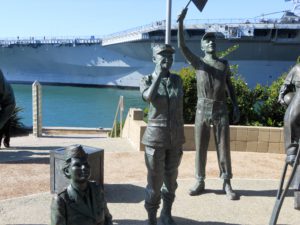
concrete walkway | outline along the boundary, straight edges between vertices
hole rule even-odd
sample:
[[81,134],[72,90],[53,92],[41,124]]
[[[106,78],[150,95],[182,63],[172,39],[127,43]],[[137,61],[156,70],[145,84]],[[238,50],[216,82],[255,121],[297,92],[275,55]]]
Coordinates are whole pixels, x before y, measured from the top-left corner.
[[[276,192],[283,163],[284,155],[260,153],[232,152],[232,160],[234,175],[232,182],[233,187],[241,196],[239,201],[229,201],[221,192],[222,182],[217,177],[217,161],[215,152],[208,152],[207,178],[206,184],[207,192],[200,196],[192,197],[187,194],[188,189],[193,185],[194,152],[185,152],[179,171],[177,196],[174,204],[173,213],[178,225],[190,225],[261,224],[267,224],[274,204]],[[9,165],[5,163],[14,161],[36,159],[49,157],[49,151],[73,144],[81,144],[105,149],[105,189],[108,205],[116,225],[146,225],[146,213],[143,207],[144,191],[146,179],[146,172],[143,160],[143,153],[134,151],[129,142],[124,139],[113,139],[90,135],[88,136],[56,136],[37,138],[31,136],[14,138],[11,142],[13,146],[10,150],[4,149],[0,150],[0,164]],[[21,197],[5,199],[0,201],[0,224],[50,224],[50,208],[51,196],[49,191]],[[290,192],[283,205],[278,224],[287,224],[300,225],[300,211],[294,210],[292,192]],[[6,178],[0,177],[1,180]]]
[[81,135],[59,136],[45,136],[37,138],[31,135],[22,137],[12,138],[11,144],[11,148],[7,149],[0,150],[0,163],[3,162],[19,160],[25,160],[49,156],[49,151],[75,144],[85,145],[97,148],[102,148],[106,151],[112,152],[116,151],[120,152],[127,151],[134,151],[131,145],[127,140],[119,138],[106,138],[106,136],[92,135]]

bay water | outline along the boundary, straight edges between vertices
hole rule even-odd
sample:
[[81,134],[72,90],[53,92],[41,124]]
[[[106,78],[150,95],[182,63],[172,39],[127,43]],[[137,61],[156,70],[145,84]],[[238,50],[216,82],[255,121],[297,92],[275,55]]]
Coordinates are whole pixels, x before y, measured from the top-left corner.
[[[125,120],[129,108],[139,108],[143,109],[146,107],[146,103],[142,99],[139,90],[134,90],[111,88],[83,87],[61,86],[56,86],[42,85],[42,122],[43,126],[83,127],[94,127],[111,128],[112,126],[120,96],[124,96],[124,113],[123,120]],[[13,84],[12,86],[14,90],[17,106],[22,108],[23,110],[20,114],[23,123],[27,126],[32,126],[32,86],[23,84]]]

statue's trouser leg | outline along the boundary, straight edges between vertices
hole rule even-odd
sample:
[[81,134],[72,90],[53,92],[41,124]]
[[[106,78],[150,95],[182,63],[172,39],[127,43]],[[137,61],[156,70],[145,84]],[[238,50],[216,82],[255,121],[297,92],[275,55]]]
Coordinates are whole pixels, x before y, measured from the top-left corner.
[[293,188],[295,189],[294,194],[294,208],[300,210],[300,163],[297,167],[297,170],[293,181],[294,185],[293,183]]
[[5,147],[10,147],[10,137],[11,123],[11,119],[9,119],[4,126],[1,131],[0,138],[0,147],[1,145],[1,140],[4,136],[4,138],[3,142]]
[[180,164],[182,156],[182,146],[166,150],[165,166],[164,177],[164,181],[162,189],[161,188],[162,194],[163,204],[162,215],[169,217],[169,220],[171,220],[171,210],[173,202],[174,202],[175,194],[177,187],[178,168]]
[[284,134],[285,148],[287,156],[288,157],[291,155],[296,155],[298,150],[300,133],[299,119],[297,115],[298,114],[294,115],[293,110],[291,111],[290,107],[289,107],[286,112],[284,118]]
[[161,189],[163,182],[164,177],[165,159],[165,149],[154,149],[153,147],[147,146],[145,148],[145,161],[147,169],[147,184],[145,192],[145,207],[148,213],[149,224],[150,224],[156,225],[156,216],[157,210],[159,207],[161,196]]
[[207,153],[209,143],[210,135],[210,125],[209,120],[205,118],[205,116],[203,112],[197,109],[195,121],[195,146],[196,150],[195,161],[195,175],[197,180],[201,182],[202,181],[204,181],[206,175],[206,171]]
[[[286,111],[284,118],[284,132],[285,148],[287,157],[286,160],[289,161],[296,156],[297,152],[299,148],[300,126],[299,123],[299,108],[297,104],[297,108],[294,108],[295,105],[289,105],[288,109]],[[291,187],[295,190],[294,193],[294,208],[300,210],[300,165],[298,165],[296,173],[292,182]]]
[[298,190],[294,192],[294,208],[300,210],[300,190]]
[[214,120],[213,123],[213,127],[216,146],[217,151],[218,161],[220,173],[220,177],[225,180],[228,180],[232,178],[231,156],[230,151],[230,135],[229,124],[227,115],[226,115],[219,117],[219,120]]

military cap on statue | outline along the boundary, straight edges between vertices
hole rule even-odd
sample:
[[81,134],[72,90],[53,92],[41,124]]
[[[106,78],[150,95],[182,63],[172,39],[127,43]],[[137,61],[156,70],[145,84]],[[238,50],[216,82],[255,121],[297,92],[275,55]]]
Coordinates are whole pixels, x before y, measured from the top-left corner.
[[201,39],[201,41],[208,39],[216,39],[216,33],[214,32],[209,32],[205,33]]
[[65,159],[66,161],[72,158],[87,158],[88,156],[81,145],[71,145],[73,146],[69,146],[65,148]]
[[155,55],[159,54],[163,52],[170,52],[168,53],[172,54],[176,51],[175,50],[171,45],[167,44],[155,44],[152,46],[153,54],[154,55]]

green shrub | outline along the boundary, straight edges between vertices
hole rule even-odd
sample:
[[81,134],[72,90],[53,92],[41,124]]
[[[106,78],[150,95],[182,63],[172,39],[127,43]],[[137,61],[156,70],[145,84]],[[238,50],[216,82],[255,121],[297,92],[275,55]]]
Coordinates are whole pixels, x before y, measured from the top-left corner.
[[276,80],[272,82],[272,84],[268,87],[266,87],[267,96],[261,104],[259,108],[260,121],[263,126],[270,126],[279,127],[283,126],[283,119],[285,111],[285,108],[278,103],[278,97],[280,88],[282,85],[287,74],[285,73]]
[[[120,137],[120,132],[121,134],[120,127],[120,123],[121,122],[117,121],[110,132],[108,134],[109,137]],[[125,121],[123,121],[122,125],[122,129],[124,127]]]
[[197,88],[195,70],[192,68],[188,67],[180,70],[179,73],[180,77],[182,78],[183,84],[184,95],[183,100],[183,112],[184,122],[187,124],[193,124],[195,120],[195,115],[197,100]]
[[28,135],[30,133],[31,129],[27,127],[21,122],[22,118],[23,117],[20,117],[19,113],[23,111],[23,108],[16,106],[11,117],[10,118],[10,128],[11,136],[17,136]]

